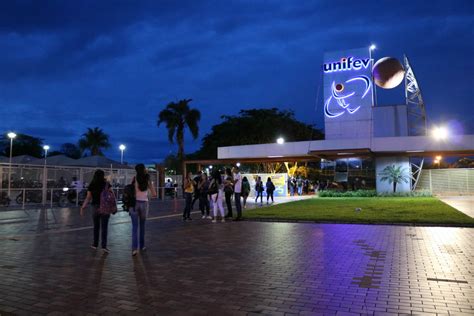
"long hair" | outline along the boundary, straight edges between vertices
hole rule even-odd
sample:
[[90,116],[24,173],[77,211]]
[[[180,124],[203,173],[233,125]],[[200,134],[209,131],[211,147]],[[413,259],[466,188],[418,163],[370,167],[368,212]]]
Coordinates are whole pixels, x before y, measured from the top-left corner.
[[147,191],[148,187],[149,179],[149,174],[147,174],[144,164],[140,164],[142,163],[135,165],[136,175],[136,182],[137,180],[139,190],[143,192],[143,191]]
[[221,173],[220,170],[216,169],[215,168],[212,172],[212,178],[216,180],[215,181],[219,184],[223,184],[222,183]]
[[100,187],[105,186],[106,181],[105,180],[105,174],[103,170],[99,169],[97,169],[94,174],[93,177],[93,178],[90,184],[91,185],[99,186]]
[[228,176],[232,176],[232,172],[230,168],[226,168],[225,171],[226,175]]

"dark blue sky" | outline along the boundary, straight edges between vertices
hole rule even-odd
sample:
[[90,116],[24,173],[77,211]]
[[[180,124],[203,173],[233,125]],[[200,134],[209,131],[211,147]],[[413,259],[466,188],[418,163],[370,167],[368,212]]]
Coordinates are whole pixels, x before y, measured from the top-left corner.
[[[107,155],[119,159],[118,143],[127,143],[126,159],[135,162],[160,160],[169,153],[176,151],[176,146],[168,143],[165,127],[156,128],[156,115],[168,102],[184,98],[194,99],[191,105],[199,109],[202,114],[200,135],[207,133],[223,114],[235,114],[242,108],[276,107],[294,110],[298,119],[321,127],[323,119],[321,100],[316,100],[323,52],[377,44],[376,59],[386,56],[402,57],[405,52],[410,59],[425,99],[430,124],[454,119],[469,133],[474,133],[473,85],[474,1],[208,1],[32,1],[1,1],[0,6],[0,130],[12,130],[41,137],[55,149],[63,142],[75,142],[87,127],[101,126],[110,136],[113,147]],[[188,134],[185,150],[192,152],[200,146],[200,140],[192,141]],[[381,97],[383,102],[395,103],[393,93]],[[402,91],[398,91],[400,103],[404,102]]]

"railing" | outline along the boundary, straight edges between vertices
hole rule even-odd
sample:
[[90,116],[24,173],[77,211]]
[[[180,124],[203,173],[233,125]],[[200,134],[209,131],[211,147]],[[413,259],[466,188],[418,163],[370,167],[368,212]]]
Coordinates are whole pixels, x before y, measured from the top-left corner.
[[[31,188],[11,188],[9,198],[7,189],[0,189],[0,207],[19,207],[24,208],[28,206],[47,206],[52,208],[55,207],[76,207],[81,206],[87,195],[87,189],[78,190],[71,188],[48,188],[46,189],[33,187]],[[182,188],[174,187],[170,188],[164,187],[157,187],[158,198],[161,200],[182,198],[183,196]],[[112,189],[116,197],[118,204],[120,204],[122,200],[124,187],[114,187]]]

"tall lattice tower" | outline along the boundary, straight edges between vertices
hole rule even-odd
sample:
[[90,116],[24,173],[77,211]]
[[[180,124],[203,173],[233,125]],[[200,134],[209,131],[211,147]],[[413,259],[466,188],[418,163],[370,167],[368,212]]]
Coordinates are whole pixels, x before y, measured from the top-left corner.
[[424,102],[422,97],[420,88],[418,84],[412,68],[406,55],[404,55],[405,81],[405,93],[407,109],[408,136],[421,136],[427,134],[427,128],[425,106]]

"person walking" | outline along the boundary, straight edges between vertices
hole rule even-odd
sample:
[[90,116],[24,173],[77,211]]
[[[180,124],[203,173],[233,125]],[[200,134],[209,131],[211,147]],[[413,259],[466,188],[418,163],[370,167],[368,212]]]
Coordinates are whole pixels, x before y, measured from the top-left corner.
[[192,173],[188,172],[184,181],[184,187],[185,207],[183,213],[183,221],[189,220],[193,219],[190,217],[192,202],[195,184],[194,180],[192,178]]
[[147,170],[143,164],[137,164],[135,167],[136,175],[132,181],[135,188],[135,206],[129,207],[129,214],[131,218],[132,226],[132,256],[135,256],[138,252],[138,248],[142,252],[146,251],[145,242],[145,227],[146,219],[148,215],[149,206],[148,191],[154,199],[157,197],[157,193],[152,184]]
[[288,181],[288,185],[290,192],[290,196],[294,196],[295,192],[295,186],[293,182],[293,178],[290,178]]
[[80,209],[80,214],[82,217],[90,201],[93,223],[93,241],[91,248],[95,250],[97,249],[99,241],[99,235],[101,235],[101,245],[103,253],[109,253],[110,251],[107,247],[108,225],[110,213],[100,209],[101,203],[101,196],[104,191],[109,191],[113,194],[109,184],[105,181],[105,172],[99,169],[94,172],[93,179],[87,189],[87,195]]
[[298,177],[297,181],[297,185],[298,195],[301,196],[303,192],[303,179],[302,181],[301,177]]
[[249,195],[251,190],[249,181],[248,181],[247,177],[243,177],[242,182],[242,194],[241,192],[243,199],[243,208],[246,209],[246,205],[247,199]]
[[202,219],[211,218],[210,213],[210,208],[208,195],[209,183],[208,177],[206,173],[202,173],[201,176],[201,180],[200,180],[198,185],[199,195],[199,207],[202,215]]
[[235,166],[233,171],[234,191],[235,204],[237,213],[237,218],[234,220],[238,221],[241,220],[242,216],[241,196],[242,188],[242,178],[240,172],[239,166]]
[[262,206],[263,200],[263,196],[264,186],[260,176],[258,176],[256,181],[255,188],[256,194],[255,203],[257,203],[259,196],[260,198],[260,203]]
[[223,203],[224,192],[222,178],[219,170],[215,169],[212,174],[212,179],[209,186],[209,193],[211,197],[213,204],[213,213],[214,217],[212,221],[215,224],[217,220],[217,209],[219,208],[221,215],[221,222],[225,222],[225,219]]
[[233,216],[232,207],[232,203],[231,199],[234,192],[234,181],[231,169],[226,167],[225,171],[224,188],[225,198],[227,209],[227,214],[224,218],[232,218]]
[[270,177],[268,177],[266,184],[267,202],[268,205],[270,197],[271,199],[272,204],[274,201],[273,194],[275,190],[275,186],[272,181]]

